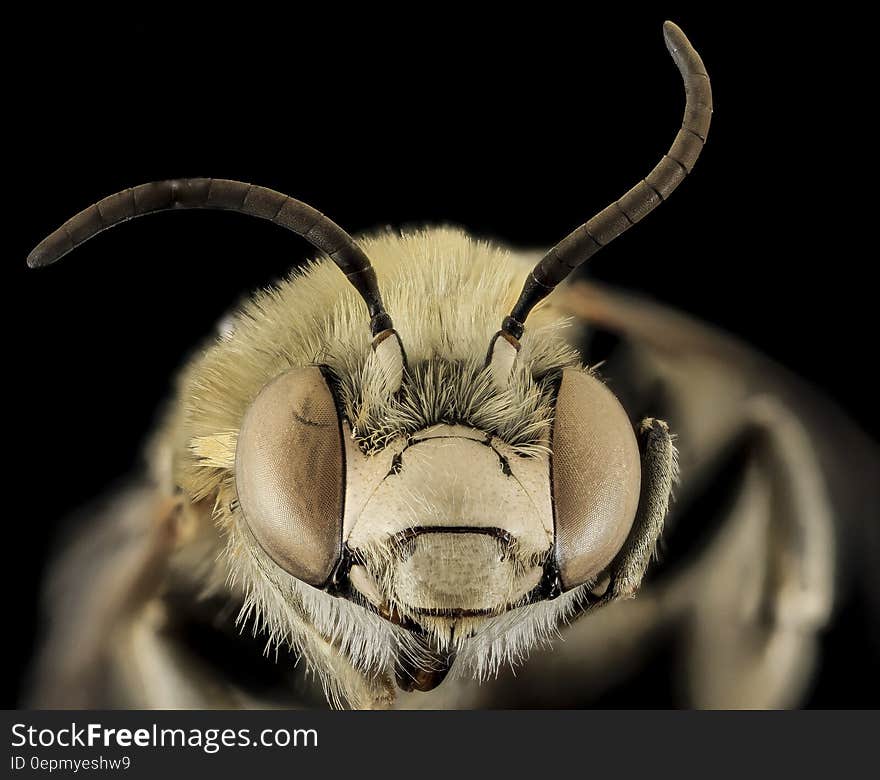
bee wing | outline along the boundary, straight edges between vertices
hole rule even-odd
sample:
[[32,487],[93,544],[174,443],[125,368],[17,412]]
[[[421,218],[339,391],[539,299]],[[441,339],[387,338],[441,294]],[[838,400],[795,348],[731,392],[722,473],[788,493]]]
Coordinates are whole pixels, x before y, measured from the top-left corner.
[[[578,282],[559,289],[545,303],[576,321],[571,335],[591,361],[604,360],[600,371],[636,423],[644,417],[662,417],[676,437],[681,475],[658,557],[636,599],[615,602],[582,616],[549,651],[538,651],[513,681],[504,676],[473,699],[474,706],[529,706],[528,690],[542,690],[540,706],[572,706],[596,699],[612,702],[611,689],[649,667],[654,679],[679,676],[678,689],[666,691],[670,704],[713,707],[735,706],[768,707],[794,706],[802,700],[814,668],[819,632],[827,627],[835,608],[854,596],[844,583],[860,584],[875,603],[880,599],[880,555],[875,523],[880,511],[876,474],[880,473],[880,451],[860,429],[831,403],[781,367],[726,334],[654,302],[592,283]],[[662,659],[676,657],[662,648],[680,648],[685,655],[662,672]]]

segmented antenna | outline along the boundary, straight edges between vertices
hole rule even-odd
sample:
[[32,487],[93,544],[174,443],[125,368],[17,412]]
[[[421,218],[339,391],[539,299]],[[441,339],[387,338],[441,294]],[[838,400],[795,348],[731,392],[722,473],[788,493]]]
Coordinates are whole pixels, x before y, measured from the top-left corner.
[[571,233],[549,251],[528,276],[518,300],[508,317],[503,321],[502,330],[517,340],[521,337],[525,321],[532,308],[586,260],[648,214],[671,194],[691,170],[702,149],[708,133],[712,111],[712,96],[710,82],[701,58],[678,26],[668,21],[663,24],[666,45],[682,76],[686,94],[686,103],[682,125],[670,149],[648,176],[625,194]]
[[40,267],[52,264],[81,244],[103,231],[133,218],[162,211],[180,209],[224,210],[244,213],[267,220],[294,232],[331,258],[359,293],[368,307],[373,336],[393,328],[392,320],[385,310],[375,272],[368,257],[347,232],[320,212],[303,202],[268,188],[233,180],[206,178],[189,178],[168,180],[144,184],[110,195],[80,212],[43,240],[28,256],[28,266]]

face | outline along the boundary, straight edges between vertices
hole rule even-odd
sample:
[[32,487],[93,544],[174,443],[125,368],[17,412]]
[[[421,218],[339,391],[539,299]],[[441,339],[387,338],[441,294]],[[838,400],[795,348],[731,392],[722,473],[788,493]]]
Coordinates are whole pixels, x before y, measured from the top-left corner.
[[442,644],[456,634],[469,633],[487,618],[598,579],[614,558],[628,536],[638,504],[640,473],[638,449],[630,422],[617,400],[595,376],[578,369],[565,369],[556,380],[555,411],[551,440],[543,453],[523,457],[492,432],[454,424],[440,424],[391,440],[383,450],[366,454],[356,445],[349,422],[339,413],[330,378],[316,365],[289,370],[269,383],[248,408],[239,437],[236,458],[236,487],[244,516],[255,540],[276,563],[301,581],[353,600],[393,621],[427,632]]

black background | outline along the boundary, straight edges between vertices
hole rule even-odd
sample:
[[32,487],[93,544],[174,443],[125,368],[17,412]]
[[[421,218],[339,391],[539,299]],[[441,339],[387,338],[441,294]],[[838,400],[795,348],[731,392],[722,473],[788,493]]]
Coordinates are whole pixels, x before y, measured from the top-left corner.
[[[599,279],[635,289],[728,329],[816,384],[869,428],[874,392],[862,368],[876,328],[864,254],[846,247],[847,221],[836,216],[850,198],[838,169],[858,167],[858,135],[828,118],[838,100],[835,82],[847,69],[828,48],[839,19],[667,8],[607,20],[579,8],[507,7],[487,17],[450,7],[358,15],[341,7],[319,21],[298,12],[247,23],[237,16],[191,22],[154,18],[39,19],[8,32],[6,174],[13,199],[4,224],[8,346],[16,359],[5,381],[18,399],[6,403],[12,465],[6,467],[6,586],[5,645],[13,672],[6,703],[14,703],[22,667],[31,656],[37,596],[43,567],[58,520],[137,467],[140,447],[183,359],[238,297],[277,278],[306,254],[305,242],[255,219],[219,213],[165,213],[104,234],[52,269],[28,273],[23,262],[31,247],[73,213],[108,194],[141,182],[179,176],[235,177],[281,190],[313,204],[353,233],[387,225],[452,223],[517,246],[549,246],[643,177],[668,147],[680,122],[683,100],[680,78],[663,45],[661,23],[668,16],[679,23],[702,54],[713,81],[716,109],[708,143],[693,175],[660,210],[596,257],[589,272]],[[838,669],[833,684],[819,685],[811,703],[824,706],[859,703],[858,685]]]

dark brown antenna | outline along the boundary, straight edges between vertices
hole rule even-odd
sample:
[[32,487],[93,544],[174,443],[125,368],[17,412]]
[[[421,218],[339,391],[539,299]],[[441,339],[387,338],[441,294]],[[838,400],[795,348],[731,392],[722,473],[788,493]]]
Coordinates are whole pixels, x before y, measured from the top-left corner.
[[344,230],[326,216],[305,203],[268,188],[233,180],[205,178],[189,178],[148,183],[127,189],[107,197],[77,214],[41,242],[30,254],[27,261],[30,267],[40,267],[52,264],[81,244],[104,230],[136,217],[161,211],[180,209],[213,209],[240,212],[268,220],[301,236],[332,259],[363,298],[369,310],[373,335],[393,328],[392,320],[384,308],[374,269],[365,253]]
[[702,149],[708,133],[712,111],[712,96],[710,82],[702,60],[678,26],[668,20],[664,25],[664,36],[667,47],[683,78],[686,95],[686,103],[682,125],[670,149],[651,173],[623,196],[576,229],[550,250],[529,274],[516,304],[502,326],[502,331],[516,339],[521,337],[524,323],[532,308],[572,272],[595,253],[644,217],[669,196],[691,170]]

